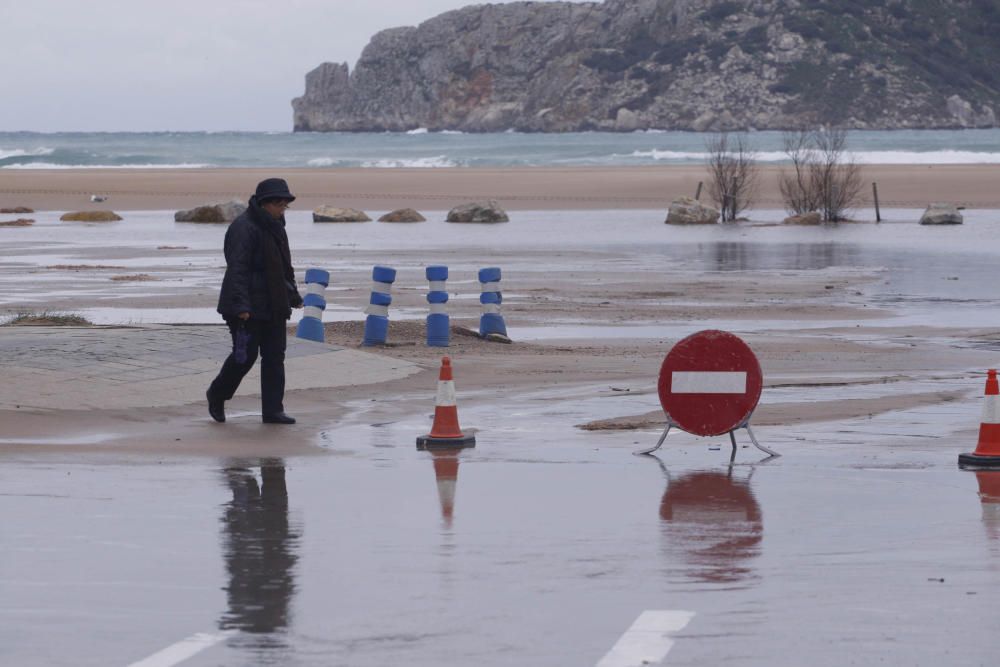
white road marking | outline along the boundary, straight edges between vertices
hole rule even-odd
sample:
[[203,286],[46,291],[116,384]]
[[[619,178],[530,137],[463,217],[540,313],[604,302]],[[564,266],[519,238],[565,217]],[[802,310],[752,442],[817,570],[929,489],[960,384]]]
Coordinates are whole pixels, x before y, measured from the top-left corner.
[[747,372],[689,372],[673,371],[671,381],[671,393],[734,393],[741,394],[746,393]]
[[669,636],[683,629],[694,616],[694,612],[678,610],[647,610],[642,613],[606,655],[598,662],[596,667],[641,667],[645,665],[658,664],[663,660],[674,645],[674,640]]
[[172,667],[217,644],[238,633],[238,630],[228,630],[216,634],[202,633],[197,633],[144,659],[130,664],[128,667]]

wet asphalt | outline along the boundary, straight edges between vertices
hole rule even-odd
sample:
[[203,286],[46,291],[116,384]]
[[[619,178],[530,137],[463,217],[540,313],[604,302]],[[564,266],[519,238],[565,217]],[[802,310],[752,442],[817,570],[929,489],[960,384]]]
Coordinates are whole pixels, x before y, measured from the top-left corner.
[[[755,428],[758,438],[784,455],[766,460],[742,433],[732,465],[728,440],[671,435],[655,459],[630,453],[655,441],[656,433],[587,433],[560,423],[558,405],[514,407],[501,416],[473,398],[462,420],[480,428],[475,450],[417,452],[414,436],[427,429],[424,414],[384,423],[365,417],[324,427],[319,442],[325,455],[285,459],[113,459],[100,454],[2,459],[0,493],[5,519],[0,570],[0,663],[7,665],[597,665],[644,610],[692,612],[662,664],[799,665],[803,664],[992,665],[998,650],[996,614],[1000,597],[1000,473],[962,472],[954,463],[964,444],[941,437],[959,415],[928,407],[842,424],[836,429]],[[176,662],[179,642],[194,654]]]

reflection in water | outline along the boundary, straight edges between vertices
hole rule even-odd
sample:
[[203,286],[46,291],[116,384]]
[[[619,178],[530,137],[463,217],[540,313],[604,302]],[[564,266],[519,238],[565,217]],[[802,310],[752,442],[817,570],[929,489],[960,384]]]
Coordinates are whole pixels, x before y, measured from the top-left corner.
[[[294,572],[300,535],[289,524],[288,499],[283,462],[279,460],[263,460],[260,467],[261,485],[249,467],[229,466],[223,470],[226,481],[233,494],[222,518],[224,533],[223,551],[229,580],[227,588],[228,609],[219,624],[222,629],[237,629],[250,633],[277,633],[285,630],[290,622],[290,603],[295,591]],[[254,645],[270,648],[282,645],[269,639]]]
[[979,487],[979,494],[982,505],[982,519],[988,535],[991,539],[1000,541],[1000,471],[975,471]]
[[837,266],[856,266],[859,260],[857,246],[831,242],[819,243],[769,244],[734,242],[718,242],[710,245],[710,256],[709,261],[712,269],[720,271],[789,270],[821,270]]
[[763,529],[761,510],[751,489],[749,476],[745,479],[734,479],[732,466],[727,472],[701,471],[685,474],[675,479],[668,478],[668,485],[660,504],[660,516],[663,523],[666,550],[689,566],[684,569],[688,576],[697,581],[712,583],[730,583],[745,582],[754,577],[749,561],[759,555]]
[[459,457],[460,449],[429,449],[433,457],[433,461],[442,518],[446,529],[452,526],[459,465]]

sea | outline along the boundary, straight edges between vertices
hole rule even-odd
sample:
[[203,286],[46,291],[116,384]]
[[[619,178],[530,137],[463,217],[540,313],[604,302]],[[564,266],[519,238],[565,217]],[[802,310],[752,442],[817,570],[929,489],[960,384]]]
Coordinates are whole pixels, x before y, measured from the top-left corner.
[[[403,133],[187,132],[60,132],[56,133],[0,132],[0,169],[107,168],[210,168],[245,167],[318,168],[341,167],[384,168],[626,166],[703,164],[707,156],[707,145],[716,135],[701,133],[665,131],[642,131],[631,133],[607,133],[597,132],[546,134],[516,133],[469,134],[458,132],[431,132],[419,129]],[[854,131],[848,135],[848,146],[855,160],[862,164],[1000,164],[1000,129],[974,130],[926,130]],[[783,163],[787,158],[782,150],[783,132],[759,131],[747,135],[760,163]]]

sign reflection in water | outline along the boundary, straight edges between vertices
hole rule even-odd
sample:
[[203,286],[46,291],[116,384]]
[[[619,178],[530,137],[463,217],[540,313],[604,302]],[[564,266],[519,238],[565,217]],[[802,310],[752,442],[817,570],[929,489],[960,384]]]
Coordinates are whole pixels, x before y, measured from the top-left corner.
[[267,635],[253,640],[254,647],[271,648],[284,646],[284,642],[277,638],[290,626],[290,605],[296,589],[294,572],[301,533],[289,522],[288,501],[284,464],[280,459],[261,460],[261,484],[250,469],[236,464],[223,469],[225,481],[232,493],[232,500],[226,504],[222,518],[223,536],[223,552],[228,579],[227,592],[228,609],[220,621],[220,628]]
[[663,526],[664,547],[670,558],[672,567],[679,567],[686,577],[700,582],[728,584],[745,582],[753,578],[752,560],[759,555],[763,532],[762,512],[750,486],[751,471],[744,479],[737,478],[731,465],[727,471],[694,471],[672,478],[666,469],[668,484],[662,498],[659,510]]

